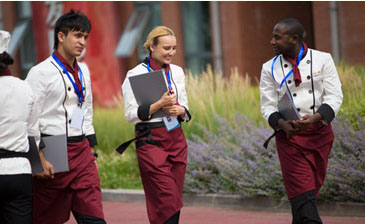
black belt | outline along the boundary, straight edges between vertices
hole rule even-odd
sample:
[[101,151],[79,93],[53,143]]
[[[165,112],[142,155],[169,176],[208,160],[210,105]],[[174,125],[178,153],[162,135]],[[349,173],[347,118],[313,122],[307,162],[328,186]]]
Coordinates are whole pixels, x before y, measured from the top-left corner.
[[0,149],[0,159],[8,158],[21,157],[28,158],[29,156],[30,155],[26,152],[19,152],[11,151],[3,149]]
[[[86,138],[86,136],[84,135],[81,135],[77,136],[73,136],[67,137],[67,142],[70,143],[75,143],[84,141]],[[41,133],[41,137],[45,137],[52,136],[54,135],[50,135]],[[41,146],[40,148],[42,148]]]
[[145,123],[139,123],[135,125],[135,129],[136,131],[140,131],[145,129],[148,128],[152,129],[157,128],[165,127],[164,123],[162,122],[147,122]]
[[86,138],[86,136],[85,135],[81,135],[79,136],[75,136],[67,137],[67,142],[71,143],[75,143],[84,141]]
[[[128,141],[121,144],[121,145],[115,150],[121,154],[126,150],[126,149],[133,141],[137,140],[136,144],[136,148],[138,148],[144,145],[148,144],[157,145],[161,145],[161,142],[158,140],[153,140],[152,137],[151,133],[151,129],[165,127],[164,123],[162,122],[148,122],[144,123],[137,123],[134,129],[140,133],[134,138]],[[138,139],[142,138],[147,136],[147,139],[141,140]]]
[[37,147],[35,141],[34,137],[28,136],[28,140],[29,146],[30,147],[28,152],[19,152],[11,151],[4,149],[0,148],[0,159],[7,158],[21,157],[30,159],[30,155],[31,147]]

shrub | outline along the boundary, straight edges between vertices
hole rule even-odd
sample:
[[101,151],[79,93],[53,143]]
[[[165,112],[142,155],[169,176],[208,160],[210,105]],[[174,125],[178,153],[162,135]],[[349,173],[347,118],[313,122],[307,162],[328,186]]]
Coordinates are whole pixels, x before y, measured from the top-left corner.
[[[267,196],[277,198],[285,198],[286,196],[274,140],[270,143],[268,149],[263,149],[263,143],[272,132],[267,126],[257,125],[245,116],[237,114],[235,121],[230,124],[216,114],[217,128],[217,134],[212,133],[203,126],[200,126],[204,133],[203,137],[193,136],[193,141],[188,141],[189,147],[189,158],[184,191],[194,193],[236,193],[246,196]],[[360,128],[357,132],[344,116],[340,116],[332,123],[335,134],[335,140],[328,166],[327,179],[321,191],[321,199],[335,201],[352,201],[365,202],[365,166],[364,162],[365,156],[365,144],[362,140],[365,136],[365,123],[360,122],[356,125]]]

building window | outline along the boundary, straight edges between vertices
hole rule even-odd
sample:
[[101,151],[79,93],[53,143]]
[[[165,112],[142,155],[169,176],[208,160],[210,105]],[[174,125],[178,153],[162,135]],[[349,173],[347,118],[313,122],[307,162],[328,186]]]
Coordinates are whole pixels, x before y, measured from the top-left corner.
[[139,39],[137,46],[138,59],[139,61],[143,61],[145,57],[147,57],[149,53],[149,52],[145,50],[143,46],[146,39],[149,33],[153,28],[162,24],[161,19],[161,11],[160,2],[136,2],[136,8],[143,7],[144,7],[148,8],[150,12],[150,16],[146,25],[143,30],[140,38]]
[[206,68],[206,64],[212,64],[212,50],[211,43],[210,20],[210,13],[209,2],[194,2],[181,2],[182,10],[183,32],[183,42],[185,54],[185,65],[187,69],[191,70],[193,74],[197,74]]
[[31,13],[31,9],[30,2],[16,2],[17,12],[17,20],[18,20],[16,25],[12,31],[11,35],[11,40],[9,46],[9,52],[12,56],[19,50],[20,55],[20,59],[21,71],[20,77],[24,79],[31,67],[35,65],[36,61],[34,45],[34,41],[31,20],[32,16]]
[[157,2],[136,2],[135,8],[132,14],[129,19],[127,24],[118,43],[115,53],[116,56],[124,57],[128,57],[132,55],[135,48],[137,48],[137,52],[139,61],[142,61],[148,54],[143,47],[144,42],[148,34],[153,27],[161,24],[160,11],[160,4]]

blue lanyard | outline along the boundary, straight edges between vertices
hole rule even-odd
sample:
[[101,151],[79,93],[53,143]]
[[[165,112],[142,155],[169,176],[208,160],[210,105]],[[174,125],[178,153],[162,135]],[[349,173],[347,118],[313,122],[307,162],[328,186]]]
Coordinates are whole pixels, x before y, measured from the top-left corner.
[[[169,73],[171,72],[168,72],[166,76],[167,76],[169,88],[170,91],[171,89],[171,83],[170,74]],[[149,59],[149,57],[147,57],[147,66],[148,72],[151,72],[150,64]]]
[[80,67],[79,68],[79,74],[81,85],[81,91],[80,91],[75,82],[74,82],[66,68],[64,66],[55,55],[53,51],[52,56],[57,63],[63,70],[66,74],[71,82],[75,90],[78,97],[78,100],[80,104],[83,102],[82,99],[82,92],[84,89],[82,79],[83,76]]
[[[303,45],[302,45],[300,50],[299,55],[297,59],[297,66],[298,66],[302,58],[304,49]],[[278,55],[274,58],[271,68],[271,73],[274,80],[276,81],[274,76],[274,72],[273,71],[274,65],[279,55]],[[293,69],[285,76],[280,85],[280,89],[282,86],[285,82],[288,77],[293,73]]]

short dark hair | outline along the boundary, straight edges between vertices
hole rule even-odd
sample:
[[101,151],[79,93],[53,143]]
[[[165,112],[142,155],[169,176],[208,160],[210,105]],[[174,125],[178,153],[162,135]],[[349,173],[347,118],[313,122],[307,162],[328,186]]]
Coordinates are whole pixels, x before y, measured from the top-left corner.
[[8,54],[5,50],[4,52],[0,54],[0,73],[1,73],[6,70],[6,67],[7,69],[8,65],[10,65],[14,63],[14,61],[10,54]]
[[87,16],[85,15],[81,12],[79,10],[75,11],[72,8],[68,13],[64,14],[60,17],[58,19],[55,24],[54,39],[54,49],[57,49],[59,41],[58,40],[58,32],[62,32],[66,35],[67,35],[69,31],[77,31],[86,32],[90,33],[91,29],[91,24]]
[[301,42],[305,36],[305,30],[303,26],[297,19],[293,18],[288,18],[279,22],[278,24],[284,24],[287,28],[286,32],[290,35],[293,36],[291,35],[297,34],[299,38],[300,43]]

